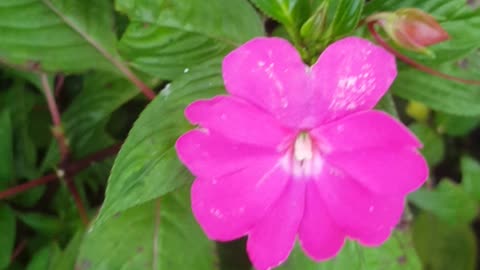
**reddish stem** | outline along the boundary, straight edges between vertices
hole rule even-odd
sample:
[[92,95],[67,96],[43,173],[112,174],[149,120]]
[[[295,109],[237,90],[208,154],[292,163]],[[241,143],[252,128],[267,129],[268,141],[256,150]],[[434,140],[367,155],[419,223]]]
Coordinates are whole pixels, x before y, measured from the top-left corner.
[[45,73],[41,73],[40,75],[43,93],[44,93],[52,119],[53,124],[53,128],[52,132],[59,146],[61,157],[63,163],[66,159],[69,152],[69,148],[62,127],[60,114],[54,97],[48,81],[48,77]]
[[402,54],[391,47],[378,33],[375,29],[376,21],[368,22],[368,29],[376,41],[385,49],[394,55],[399,59],[409,65],[419,70],[428,74],[448,80],[458,82],[465,84],[474,85],[480,85],[480,81],[461,78],[440,72],[429,67],[419,63]]
[[58,75],[56,79],[55,90],[55,97],[57,97],[58,98],[62,89],[65,80],[65,76],[63,75]]
[[89,223],[89,218],[86,210],[83,204],[79,193],[76,187],[74,182],[73,182],[71,177],[70,177],[65,176],[60,178],[64,180],[64,181],[73,198],[81,219],[84,225],[87,226]]
[[[118,144],[111,147],[104,149],[85,158],[74,163],[67,165],[64,170],[68,175],[72,176],[88,167],[94,163],[102,160],[115,154],[120,150],[121,144]],[[37,179],[21,184],[6,190],[0,192],[0,200],[7,198],[26,191],[30,189],[59,179],[58,175],[55,172]]]
[[35,187],[54,181],[58,178],[56,174],[50,174],[40,178],[21,184],[0,192],[0,200],[4,199],[11,196],[21,193]]
[[24,238],[17,246],[13,252],[11,256],[10,261],[12,262],[22,253],[26,246],[27,242]]

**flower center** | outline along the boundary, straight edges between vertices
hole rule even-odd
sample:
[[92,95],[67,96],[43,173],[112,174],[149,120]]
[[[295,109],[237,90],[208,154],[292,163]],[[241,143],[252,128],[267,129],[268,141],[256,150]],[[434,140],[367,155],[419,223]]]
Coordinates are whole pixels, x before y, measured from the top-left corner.
[[317,175],[321,172],[323,161],[319,152],[317,146],[315,142],[307,132],[302,132],[297,136],[290,149],[287,153],[284,159],[284,168],[290,173],[297,179],[301,179],[310,178]]
[[313,150],[312,141],[309,134],[304,132],[303,132],[298,135],[298,136],[295,141],[293,150],[294,152],[294,157],[296,161],[301,162],[311,160],[313,157]]

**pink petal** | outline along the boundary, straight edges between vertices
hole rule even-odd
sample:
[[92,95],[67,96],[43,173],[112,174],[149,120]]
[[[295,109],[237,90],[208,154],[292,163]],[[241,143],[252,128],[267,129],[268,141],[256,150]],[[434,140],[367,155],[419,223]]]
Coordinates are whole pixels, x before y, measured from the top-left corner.
[[343,172],[325,163],[323,172],[315,182],[334,220],[344,231],[349,237],[360,241],[369,245],[377,245],[383,243],[388,237],[393,229],[398,223],[401,217],[404,207],[404,200],[403,196],[374,194]]
[[335,167],[343,171],[352,177],[356,181],[367,188],[374,193],[387,195],[402,196],[417,189],[426,181],[428,174],[428,167],[424,157],[414,149],[410,148],[397,148],[393,147],[387,148],[381,148],[360,150],[352,152],[332,153],[326,157],[327,161]]
[[328,114],[323,121],[329,121],[354,112],[365,110],[373,108],[376,104],[389,88],[397,74],[395,60],[394,56],[389,53],[382,48],[364,39],[353,37],[348,37],[331,44],[321,55],[317,62],[312,68],[313,88],[322,95],[322,102],[317,103],[316,113],[321,114],[328,109]]
[[268,212],[255,226],[249,234],[247,245],[247,251],[252,262],[257,270],[267,270],[277,266],[284,262],[287,258],[294,246],[296,236],[304,210],[305,188],[305,182],[301,181],[290,181],[284,192]]
[[302,219],[299,231],[299,237],[301,246],[310,257],[318,261],[328,259],[333,257],[340,251],[345,239],[345,235],[335,222],[333,221],[320,193],[316,187],[314,182],[310,181],[307,185],[305,207],[304,215]]
[[227,138],[239,142],[264,146],[271,146],[275,147],[288,137],[291,132],[280,126],[273,117],[257,107],[241,99],[229,96],[218,96],[212,99],[197,101],[191,104],[186,108],[185,113],[191,123],[200,125],[200,126],[220,133]]
[[192,207],[194,215],[209,238],[222,241],[226,241],[238,238],[248,233],[254,224],[263,217],[269,208],[279,197],[285,188],[289,178],[289,176],[280,165],[278,159],[274,158],[264,158],[256,157],[256,162],[244,169],[234,173],[216,178],[202,179],[200,178],[195,181],[192,187]]
[[[305,105],[309,104],[314,91],[308,87],[309,81],[306,71],[307,67],[302,61],[296,49],[285,40],[278,38],[255,38],[230,53],[223,61],[223,75],[227,91],[231,94],[242,98],[264,109],[288,126],[296,127],[303,122],[308,115],[308,109]],[[309,118],[315,118],[312,114]]]
[[335,152],[351,151],[369,148],[385,148],[393,146],[402,146],[421,147],[421,143],[410,130],[397,120],[385,113],[378,111],[361,111],[363,112],[354,113],[338,120],[322,126],[311,131],[310,134],[317,139],[319,144],[324,144],[324,147],[330,151]]
[[255,164],[259,158],[278,155],[275,150],[260,147],[231,141],[217,133],[204,130],[192,130],[181,136],[177,141],[175,146],[180,160],[195,176],[207,178],[219,176],[243,169],[251,164]]

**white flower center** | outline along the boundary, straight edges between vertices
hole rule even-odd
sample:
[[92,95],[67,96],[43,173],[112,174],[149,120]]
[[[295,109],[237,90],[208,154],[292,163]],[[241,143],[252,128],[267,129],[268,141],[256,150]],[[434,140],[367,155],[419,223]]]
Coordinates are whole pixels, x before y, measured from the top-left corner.
[[290,149],[287,153],[284,159],[284,168],[290,173],[297,179],[304,179],[313,177],[319,175],[323,166],[323,161],[319,152],[315,144],[311,137],[308,133],[303,132],[298,135]]
[[313,156],[313,150],[312,141],[310,137],[307,133],[302,133],[296,138],[298,139],[295,140],[293,152],[294,150],[294,156],[295,160],[301,162],[311,160]]

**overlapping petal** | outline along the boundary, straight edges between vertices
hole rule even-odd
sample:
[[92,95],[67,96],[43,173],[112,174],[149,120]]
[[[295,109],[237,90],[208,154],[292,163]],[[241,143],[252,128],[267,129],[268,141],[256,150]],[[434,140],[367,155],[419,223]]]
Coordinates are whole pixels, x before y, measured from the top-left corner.
[[356,239],[363,243],[367,243],[370,245],[377,245],[383,243],[388,237],[393,229],[398,223],[402,214],[404,206],[404,196],[395,194],[391,195],[385,195],[373,193],[344,172],[328,164],[324,164],[324,169],[319,177],[315,180],[316,186],[327,206],[330,214],[334,220],[350,238]]
[[257,158],[255,163],[245,168],[227,175],[203,179],[201,178],[196,179],[192,187],[192,207],[194,215],[208,236],[212,239],[225,241],[238,238],[248,233],[251,229],[267,212],[270,207],[279,197],[284,191],[290,177],[281,167],[277,158]]
[[327,161],[333,165],[346,173],[373,193],[389,195],[405,195],[419,188],[426,181],[428,174],[428,166],[422,155],[415,149],[410,147],[404,148],[400,148],[392,146],[391,148],[381,148],[361,150],[353,152],[344,152],[331,154],[326,157]]
[[265,270],[270,269],[279,265],[286,260],[294,246],[297,233],[304,212],[305,192],[305,182],[299,181],[290,181],[284,192],[281,196],[264,217],[256,223],[249,235],[247,243],[247,251],[252,262],[257,270]]
[[320,114],[324,111],[327,111],[323,122],[334,120],[346,115],[363,110],[372,109],[389,88],[397,74],[396,65],[394,56],[383,49],[364,39],[353,37],[349,37],[338,41],[327,47],[311,70],[314,92],[322,97],[313,99],[318,102],[314,104],[316,109],[313,113]]
[[385,113],[378,111],[364,111],[352,114],[312,130],[310,133],[327,152],[348,152],[371,148],[391,148],[392,146],[421,147],[421,144],[412,132],[397,120]]
[[372,108],[384,94],[393,81],[396,75],[396,66],[394,57],[383,49],[363,39],[350,37],[336,42],[327,48],[322,54],[315,65],[308,67],[304,64],[293,46],[284,40],[276,38],[256,38],[231,53],[223,60],[223,74],[227,91],[232,95],[240,97],[269,111],[280,122],[289,127],[296,128],[312,128],[322,123],[336,119],[347,114]]
[[293,132],[283,127],[270,115],[259,108],[241,99],[229,96],[218,96],[212,99],[196,101],[188,106],[185,111],[186,117],[191,123],[200,125],[202,127],[219,133],[232,141],[275,148],[284,141],[291,137]]
[[203,129],[196,129],[188,132],[180,137],[177,141],[175,146],[180,159],[195,176],[202,178],[207,178],[216,177],[243,169],[252,164],[256,164],[257,159],[264,157],[274,157],[279,155],[275,149],[261,147],[233,141],[228,139],[216,132]]
[[318,261],[325,260],[334,257],[341,249],[345,240],[345,234],[332,218],[321,194],[313,181],[307,183],[304,213],[299,230],[299,238],[301,246],[308,255]]

